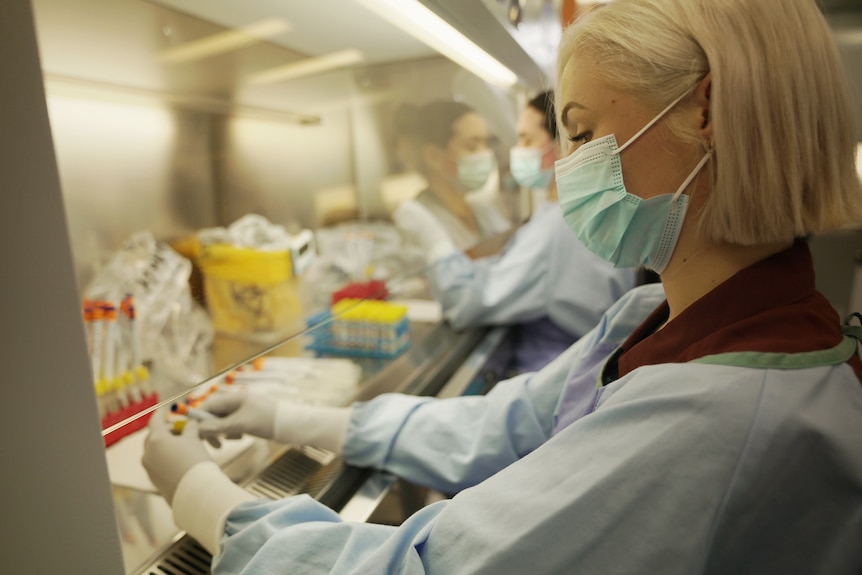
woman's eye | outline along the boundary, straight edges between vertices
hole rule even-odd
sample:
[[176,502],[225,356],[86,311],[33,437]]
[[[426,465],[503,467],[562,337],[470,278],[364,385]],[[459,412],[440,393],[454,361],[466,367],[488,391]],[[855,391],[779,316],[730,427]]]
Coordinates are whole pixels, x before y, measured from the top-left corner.
[[588,131],[584,131],[574,136],[570,136],[568,139],[573,142],[582,143],[590,141],[592,137],[592,132]]

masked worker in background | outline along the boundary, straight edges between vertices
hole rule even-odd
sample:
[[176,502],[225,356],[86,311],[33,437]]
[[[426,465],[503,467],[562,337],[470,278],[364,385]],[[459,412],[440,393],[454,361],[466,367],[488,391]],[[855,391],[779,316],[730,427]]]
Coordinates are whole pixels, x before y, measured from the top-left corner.
[[489,132],[484,119],[470,107],[462,103],[438,100],[418,109],[408,106],[402,107],[396,119],[400,146],[399,154],[404,165],[422,173],[429,185],[415,199],[436,221],[458,249],[468,249],[484,239],[509,229],[511,225],[499,195],[499,175],[497,162],[493,152],[489,147]]
[[552,93],[546,92],[531,100],[520,116],[518,123],[518,146],[511,150],[511,175],[523,186],[540,191],[549,199],[540,204],[531,219],[521,227],[498,256],[472,260],[460,251],[440,223],[420,202],[404,201],[394,213],[395,223],[403,233],[423,247],[428,265],[426,272],[436,299],[442,304],[444,316],[456,329],[482,325],[514,325],[512,357],[505,371],[515,373],[539,370],[591,329],[610,305],[634,285],[633,269],[619,269],[589,251],[567,227],[556,194],[553,169],[559,149]]
[[457,496],[425,507],[398,526],[343,522],[334,511],[306,496],[260,501],[230,481],[209,458],[196,434],[171,436],[166,423],[155,418],[143,461],[161,492],[173,500],[175,521],[215,553],[214,575],[239,573],[580,574],[670,575],[859,574],[862,568],[862,367],[857,350],[862,328],[842,321],[815,286],[814,265],[805,237],[862,224],[862,190],[855,166],[854,111],[841,59],[830,29],[816,2],[807,0],[616,0],[584,15],[564,33],[560,47],[557,103],[571,150],[554,168],[567,225],[591,250],[618,265],[644,265],[660,274],[662,282],[631,289],[607,311],[595,328],[543,370],[501,382],[485,396],[442,399],[389,394],[337,411],[251,403],[241,394],[206,408],[223,416],[210,429],[258,431],[291,443],[316,442],[336,447],[349,464],[383,469]]
[[539,210],[548,202],[556,202],[558,198],[554,174],[554,163],[560,158],[557,124],[554,106],[554,95],[552,91],[546,91],[534,97],[520,115],[517,126],[518,139],[517,146],[510,150],[510,172],[515,181],[530,192],[530,200],[533,214]]

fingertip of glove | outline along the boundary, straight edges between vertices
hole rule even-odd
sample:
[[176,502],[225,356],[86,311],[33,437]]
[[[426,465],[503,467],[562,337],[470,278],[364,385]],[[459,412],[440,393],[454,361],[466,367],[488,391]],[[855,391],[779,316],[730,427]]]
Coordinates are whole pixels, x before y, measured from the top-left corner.
[[236,409],[236,404],[239,398],[234,394],[229,394],[221,392],[218,392],[204,401],[198,408],[218,416],[222,416]]
[[212,434],[220,432],[219,426],[217,420],[204,420],[206,421],[197,422],[197,431],[201,434]]
[[200,425],[198,421],[194,419],[189,418],[186,422],[183,428],[182,433],[184,435],[198,435],[200,431]]
[[169,411],[165,408],[160,408],[151,413],[151,415],[147,427],[150,434],[160,434],[167,431],[166,416]]

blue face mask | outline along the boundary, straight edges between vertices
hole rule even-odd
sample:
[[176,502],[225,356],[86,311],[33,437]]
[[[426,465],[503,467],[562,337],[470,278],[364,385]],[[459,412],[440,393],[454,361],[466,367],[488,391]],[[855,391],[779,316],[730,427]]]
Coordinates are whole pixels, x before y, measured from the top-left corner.
[[510,152],[510,171],[512,176],[519,185],[529,188],[547,188],[550,184],[554,175],[554,169],[542,170],[541,166],[543,157],[547,149],[542,149],[527,147],[513,147]]
[[487,149],[482,151],[471,154],[459,156],[457,161],[458,181],[467,191],[472,191],[481,187],[488,179],[493,171],[496,167],[496,161],[492,151]]
[[612,134],[584,144],[569,156],[555,163],[556,180],[560,204],[568,226],[590,251],[612,263],[616,267],[633,267],[644,266],[662,274],[670,259],[677,244],[690,198],[682,193],[711,157],[711,150],[705,155],[674,194],[664,194],[645,200],[627,192],[624,186],[620,154],[683,98],[679,97],[621,147],[617,146],[616,137]]

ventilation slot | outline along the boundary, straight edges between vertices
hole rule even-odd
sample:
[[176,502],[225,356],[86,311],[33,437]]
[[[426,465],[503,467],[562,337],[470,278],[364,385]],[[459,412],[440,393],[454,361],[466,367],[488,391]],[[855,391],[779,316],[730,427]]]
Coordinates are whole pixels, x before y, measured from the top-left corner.
[[[314,498],[335,479],[343,468],[343,461],[330,452],[310,447],[291,447],[268,467],[256,478],[246,485],[245,489],[256,496],[272,499],[279,499],[300,493],[307,493]],[[169,548],[148,567],[138,573],[141,575],[210,575],[212,556],[191,537],[183,536]]]
[[178,541],[160,558],[150,567],[143,572],[149,575],[210,575],[211,555],[192,538],[185,536]]
[[321,467],[332,458],[331,454],[321,450],[309,448],[292,448],[271,465],[254,480],[245,486],[246,490],[257,496],[273,499],[278,499],[304,492],[303,488]]

